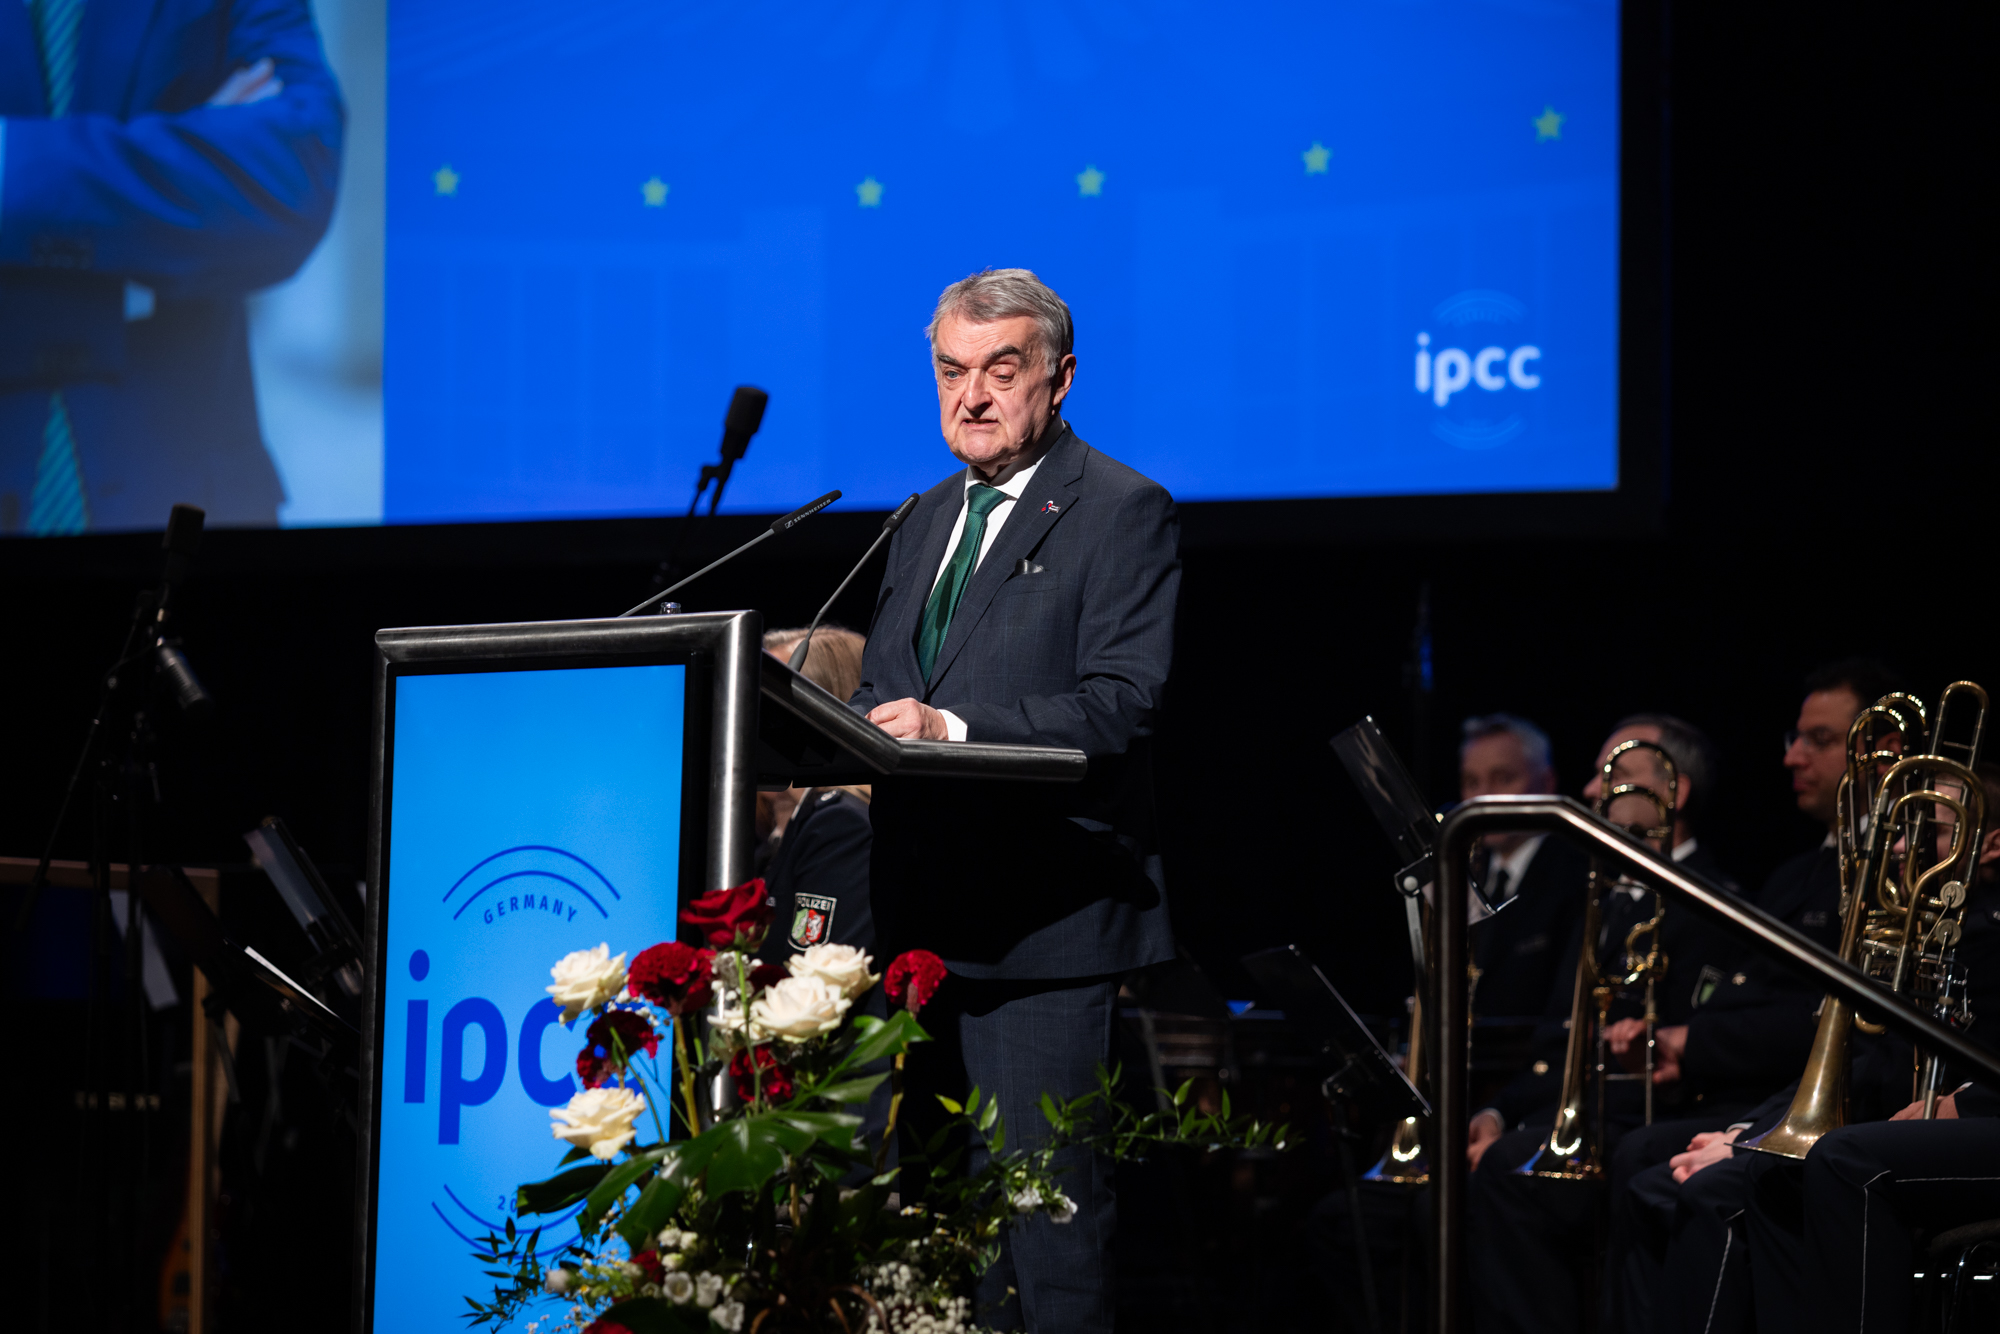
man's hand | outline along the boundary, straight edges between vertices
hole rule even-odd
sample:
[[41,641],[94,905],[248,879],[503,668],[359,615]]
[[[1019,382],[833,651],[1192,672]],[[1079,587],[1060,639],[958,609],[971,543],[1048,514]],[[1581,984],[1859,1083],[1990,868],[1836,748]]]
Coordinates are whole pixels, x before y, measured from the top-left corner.
[[[1628,1071],[1637,1072],[1643,1069],[1645,1053],[1644,1039],[1645,1025],[1643,1019],[1629,1018],[1610,1024],[1605,1031],[1606,1045]],[[1680,1063],[1686,1047],[1688,1029],[1686,1024],[1656,1028],[1654,1084],[1677,1082],[1681,1076]]]
[[250,104],[277,95],[284,87],[282,80],[275,76],[273,60],[266,57],[245,68],[240,68],[233,72],[208,101],[209,106],[233,106]]
[[881,727],[894,738],[943,741],[948,739],[947,725],[941,713],[913,698],[906,698],[879,705],[867,715],[867,720]]
[[[1954,1094],[1941,1095],[1937,1100],[1934,1115],[1934,1119],[1958,1119]],[[1923,1114],[1923,1102],[1919,1099],[1892,1115],[1891,1120],[1910,1120],[1921,1119]]]
[[1473,1118],[1469,1125],[1467,1154],[1470,1169],[1476,1170],[1485,1153],[1502,1135],[1504,1128],[1497,1116],[1490,1111],[1482,1111]]
[[1725,1132],[1703,1132],[1693,1137],[1687,1150],[1671,1158],[1672,1175],[1677,1183],[1683,1183],[1693,1174],[1712,1164],[1733,1156],[1733,1144],[1740,1133],[1740,1129],[1732,1129]]

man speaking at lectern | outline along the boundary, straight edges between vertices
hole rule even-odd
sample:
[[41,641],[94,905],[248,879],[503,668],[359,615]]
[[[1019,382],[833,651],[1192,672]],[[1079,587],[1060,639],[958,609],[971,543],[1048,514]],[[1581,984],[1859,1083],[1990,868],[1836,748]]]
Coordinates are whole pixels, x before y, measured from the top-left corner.
[[[905,1152],[935,1125],[938,1092],[962,1099],[971,1085],[998,1097],[1010,1150],[1036,1145],[1049,1133],[1037,1100],[1088,1092],[1109,1056],[1119,974],[1169,959],[1174,951],[1159,870],[1150,773],[1150,743],[1171,661],[1180,571],[1177,512],[1167,490],[1085,444],[1060,416],[1077,369],[1069,308],[1030,271],[1014,269],[980,272],[944,290],[929,329],[943,438],[964,467],[931,489],[893,539],[853,705],[896,738],[1077,747],[1089,755],[1089,776],[1079,785],[890,778],[876,787],[872,890],[884,957],[915,947],[941,954],[952,974],[922,1017],[935,1040],[910,1053]],[[1001,1260],[980,1285],[978,1319],[1048,1334],[1112,1329],[1109,1242],[1115,1216],[1108,1164],[1085,1157],[1058,1164],[1077,1216],[1060,1225],[1042,1213],[1008,1231]]]

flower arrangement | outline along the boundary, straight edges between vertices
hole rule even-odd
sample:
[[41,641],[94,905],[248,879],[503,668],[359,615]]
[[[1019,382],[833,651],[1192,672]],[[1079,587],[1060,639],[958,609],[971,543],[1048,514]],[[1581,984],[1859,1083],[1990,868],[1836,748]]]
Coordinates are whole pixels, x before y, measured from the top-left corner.
[[[1053,1134],[1035,1150],[1008,1152],[997,1103],[974,1089],[965,1104],[940,1098],[950,1122],[898,1170],[883,1170],[901,1106],[903,1055],[925,1035],[917,1018],[949,976],[937,955],[912,950],[875,975],[871,956],[847,945],[816,944],[778,967],[753,958],[771,923],[762,880],[701,896],[681,914],[708,944],[658,943],[630,960],[602,945],[560,959],[548,989],[569,1025],[590,1014],[576,1068],[583,1090],[551,1113],[553,1137],[572,1145],[556,1176],[518,1189],[518,1215],[548,1215],[577,1208],[578,1240],[540,1260],[540,1228],[523,1235],[511,1217],[478,1255],[497,1282],[490,1302],[467,1297],[472,1324],[502,1326],[548,1295],[567,1307],[528,1326],[536,1334],[563,1327],[586,1334],[975,1334],[970,1285],[997,1257],[1003,1227],[1036,1211],[1064,1224],[1076,1213],[1051,1164],[1057,1149],[1079,1145],[1126,1160],[1163,1145],[1283,1147],[1285,1129],[1232,1118],[1198,1112],[1183,1085],[1167,1109],[1140,1116],[1114,1096],[1118,1073],[1100,1071],[1098,1089],[1071,1100],[1040,1099]],[[879,1145],[861,1143],[856,1112],[885,1080],[892,1081],[887,1127]],[[704,1118],[697,1084],[726,1077],[735,1101]],[[663,1019],[670,1025],[678,1087],[669,1093],[656,1066]],[[880,984],[890,1005],[886,1020],[857,1012],[855,1004]],[[975,1139],[989,1150],[983,1169],[966,1173],[964,1143]],[[924,1181],[921,1198],[904,1201],[894,1191]],[[687,1033],[700,1015],[707,1040]]]

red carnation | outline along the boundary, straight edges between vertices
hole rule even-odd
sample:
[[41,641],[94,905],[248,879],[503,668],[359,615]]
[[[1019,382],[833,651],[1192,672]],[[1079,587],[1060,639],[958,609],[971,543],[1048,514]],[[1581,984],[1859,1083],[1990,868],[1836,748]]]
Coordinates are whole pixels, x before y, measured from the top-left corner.
[[679,914],[683,922],[702,929],[709,943],[717,949],[739,948],[753,952],[762,942],[772,922],[774,910],[767,902],[766,886],[762,878],[756,878],[734,888],[715,890],[701,896]]
[[648,1249],[632,1255],[632,1262],[643,1271],[643,1278],[645,1282],[657,1284],[663,1282],[666,1272],[665,1268],[656,1250]]
[[584,1334],[633,1334],[627,1327],[608,1318],[599,1318],[586,1327]]
[[650,1058],[658,1052],[659,1036],[644,1016],[632,1011],[611,1010],[606,1012],[591,1025],[586,1034],[586,1045],[577,1058],[576,1068],[579,1079],[588,1088],[599,1087],[624,1066],[613,1046],[612,1037],[614,1031],[627,1058],[642,1049]]
[[701,1009],[711,998],[713,952],[677,942],[669,942],[651,947],[637,955],[628,969],[627,985],[635,993],[664,1008],[677,1017],[689,1011]]
[[[729,1068],[734,1079],[738,1097],[745,1102],[751,1102],[760,1089],[763,1098],[771,1102],[784,1102],[793,1096],[795,1088],[789,1069],[778,1062],[769,1045],[761,1045],[747,1051],[740,1050],[733,1056]],[[754,1053],[756,1075],[753,1080],[751,1061]]]
[[791,976],[789,969],[780,965],[760,962],[749,971],[749,981],[753,988],[760,989],[768,988]]
[[914,1014],[930,1001],[947,974],[946,966],[938,955],[924,950],[912,950],[901,955],[892,962],[885,975],[885,991],[891,1002],[901,1004]]

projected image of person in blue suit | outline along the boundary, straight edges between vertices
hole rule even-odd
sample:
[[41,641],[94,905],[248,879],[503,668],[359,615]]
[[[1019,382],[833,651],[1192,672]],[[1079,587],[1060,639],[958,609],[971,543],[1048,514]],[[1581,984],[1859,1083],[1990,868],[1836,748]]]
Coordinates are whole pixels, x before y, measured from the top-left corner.
[[[580,1087],[574,1073],[584,1027],[565,1028],[546,988],[557,959],[602,945],[627,957],[676,935],[685,669],[676,665],[401,677],[395,684],[383,1003],[374,1309],[376,1330],[444,1330],[461,1324],[466,1296],[485,1296],[492,1287],[472,1255],[478,1237],[501,1231],[514,1212],[516,1187],[552,1176],[567,1146],[553,1139],[548,1109],[566,1104]],[[519,1220],[523,1233],[544,1224],[544,1256],[578,1235],[572,1212]],[[641,1138],[658,1138],[649,1115]],[[669,1075],[665,1049],[656,1070]]]
[[304,0],[0,0],[0,532],[48,535],[160,526],[173,502],[201,505],[211,524],[274,524],[284,492],[262,440],[251,376],[244,294],[287,278],[302,264],[328,226],[339,173],[344,110]]

